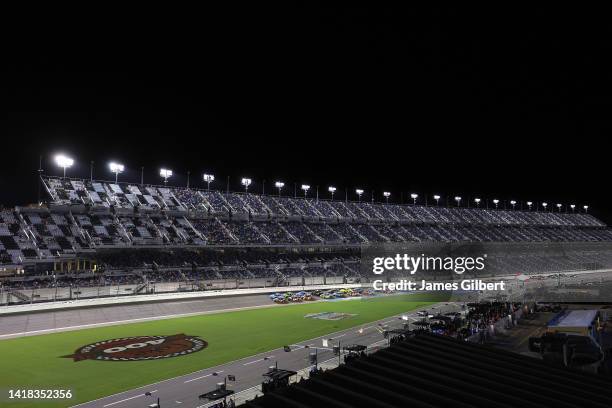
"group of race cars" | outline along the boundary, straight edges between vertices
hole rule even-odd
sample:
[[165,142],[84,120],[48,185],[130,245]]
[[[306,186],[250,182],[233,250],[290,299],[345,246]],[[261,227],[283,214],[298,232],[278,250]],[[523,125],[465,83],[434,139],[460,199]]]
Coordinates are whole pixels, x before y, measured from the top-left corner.
[[344,289],[316,290],[308,292],[304,291],[294,292],[274,293],[269,295],[269,298],[274,302],[279,304],[296,303],[307,301],[319,300],[320,299],[327,300],[340,298],[344,298],[366,296],[374,296],[375,291],[365,288],[346,288]]

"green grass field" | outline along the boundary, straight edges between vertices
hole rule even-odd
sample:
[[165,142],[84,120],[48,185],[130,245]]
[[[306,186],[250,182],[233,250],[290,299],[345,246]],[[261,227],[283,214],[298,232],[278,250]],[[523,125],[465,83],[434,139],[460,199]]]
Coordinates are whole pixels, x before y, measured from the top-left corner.
[[[74,390],[74,399],[67,403],[44,403],[45,408],[72,405],[199,370],[280,347],[391,316],[430,304],[419,300],[415,295],[401,295],[348,301],[309,303],[284,307],[276,307],[229,312],[89,329],[4,340],[0,341],[0,389],[29,387],[34,388],[61,388]],[[71,354],[80,347],[98,341],[122,337],[144,335],[170,335],[178,333],[198,336],[210,343],[206,349],[190,355],[153,361],[114,362],[87,360],[76,362],[63,356]],[[357,315],[344,320],[332,321],[304,318],[305,314],[319,312],[343,312]],[[5,400],[0,402],[1,407],[25,407],[32,403],[9,403]]]

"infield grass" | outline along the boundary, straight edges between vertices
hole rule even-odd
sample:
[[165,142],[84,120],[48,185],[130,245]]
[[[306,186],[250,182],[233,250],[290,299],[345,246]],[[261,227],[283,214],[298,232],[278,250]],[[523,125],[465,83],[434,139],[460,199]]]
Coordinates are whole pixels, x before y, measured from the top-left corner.
[[[418,295],[398,295],[330,302],[307,303],[296,305],[227,312],[87,329],[4,340],[0,341],[0,389],[5,393],[7,388],[70,389],[74,390],[74,397],[71,401],[41,403],[0,401],[1,407],[28,407],[32,406],[55,407],[69,406],[192,372],[331,333],[405,312],[431,304],[420,300]],[[208,342],[208,347],[202,351],[189,355],[152,361],[138,361],[122,362],[87,360],[76,362],[69,358],[61,357],[73,353],[82,346],[99,341],[123,337],[151,335],[171,335],[180,333],[198,336]],[[352,318],[336,321],[303,318],[307,313],[334,312],[355,314]]]

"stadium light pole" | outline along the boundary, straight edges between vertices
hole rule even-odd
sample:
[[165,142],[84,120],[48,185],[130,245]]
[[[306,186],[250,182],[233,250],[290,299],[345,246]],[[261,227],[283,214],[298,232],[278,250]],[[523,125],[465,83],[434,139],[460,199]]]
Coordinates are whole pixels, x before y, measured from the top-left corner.
[[203,179],[207,184],[207,191],[211,190],[210,189],[210,183],[214,181],[215,179],[214,175],[210,174],[203,174]]
[[168,178],[169,178],[173,175],[173,171],[168,169],[162,169],[164,168],[160,169],[160,176],[164,179],[164,183],[166,186],[167,182]]
[[475,198],[474,201],[476,204],[477,208],[479,208],[479,203],[480,205],[481,199],[479,198]]
[[528,207],[529,211],[531,211],[531,208],[533,203],[531,201],[527,201],[526,203]]
[[459,196],[455,196],[454,198],[457,203],[457,206],[460,207],[461,199],[463,199]]
[[124,165],[118,163],[112,162],[109,164],[110,171],[115,174],[115,183],[118,183],[118,175],[124,171]]
[[310,188],[310,185],[304,184],[303,185],[302,183],[301,188],[304,192],[304,198],[308,197],[307,196],[307,194]]
[[358,196],[358,201],[361,202],[361,196],[364,192],[364,190],[362,189],[356,189],[355,191]]
[[336,187],[333,186],[329,186],[328,189],[328,193],[329,191],[331,195],[331,199],[333,202],[333,197],[336,190],[337,190]]
[[588,205],[584,205],[583,207],[585,211],[585,213],[588,213],[588,210],[589,206]]
[[510,203],[512,207],[513,211],[515,208],[516,202],[515,200],[511,200]]
[[439,201],[441,197],[442,196],[435,194],[437,195],[433,195],[433,197],[436,202],[436,206],[440,205],[439,204]]
[[389,205],[389,198],[391,194],[390,192],[383,192],[383,196],[385,197],[387,205],[388,203]]
[[556,205],[558,209],[558,211],[560,214],[562,209],[562,205],[561,203],[557,203]]
[[417,197],[418,199],[418,194],[414,193],[410,193],[412,194],[410,195],[413,200],[413,205],[417,204],[416,203]]
[[548,205],[548,203],[544,202],[543,202],[542,204],[542,208],[543,206],[545,213]]
[[575,210],[575,206],[576,208],[575,204],[571,204],[570,207],[573,213]]
[[74,160],[62,154],[58,154],[60,155],[55,156],[55,161],[58,166],[62,168],[63,168],[63,178],[66,178],[66,172],[67,168],[69,168],[74,164]]
[[248,193],[248,187],[252,184],[252,180],[249,178],[243,178],[241,179],[241,183],[245,188],[245,193],[249,194]]
[[495,206],[496,210],[498,207],[499,201],[498,199],[494,199],[493,202]]
[[275,182],[275,186],[278,190],[278,196],[281,197],[281,191],[285,184],[283,183],[285,182],[277,181]]

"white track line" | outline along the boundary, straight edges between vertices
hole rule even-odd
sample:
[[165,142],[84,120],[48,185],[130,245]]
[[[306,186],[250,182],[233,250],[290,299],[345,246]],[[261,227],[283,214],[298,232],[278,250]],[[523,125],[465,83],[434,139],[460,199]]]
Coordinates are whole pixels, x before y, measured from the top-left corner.
[[216,373],[217,374],[223,373],[225,371],[221,370],[198,377],[188,380],[184,381],[184,383],[189,383],[194,381],[212,376]]
[[[146,393],[144,394],[142,394],[131,397],[104,405],[104,407],[107,407],[115,405],[123,402],[137,398],[142,397],[146,395]],[[154,391],[149,391],[151,394],[156,392],[159,390],[152,390]]]
[[268,356],[261,359],[256,360],[249,362],[243,364],[243,366],[245,366],[259,362],[268,360],[275,357],[274,355],[270,355],[272,356]]

